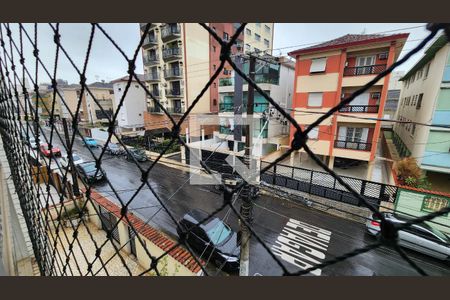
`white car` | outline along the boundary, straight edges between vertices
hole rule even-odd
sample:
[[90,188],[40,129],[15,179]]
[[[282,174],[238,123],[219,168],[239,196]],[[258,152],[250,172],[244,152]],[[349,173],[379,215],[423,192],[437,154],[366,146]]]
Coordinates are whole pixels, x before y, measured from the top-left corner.
[[[80,156],[75,153],[73,153],[72,156],[73,162],[75,166],[80,165],[78,164],[84,163],[84,161]],[[63,157],[62,157],[60,161],[61,164],[64,169],[69,168],[69,159],[67,155]]]

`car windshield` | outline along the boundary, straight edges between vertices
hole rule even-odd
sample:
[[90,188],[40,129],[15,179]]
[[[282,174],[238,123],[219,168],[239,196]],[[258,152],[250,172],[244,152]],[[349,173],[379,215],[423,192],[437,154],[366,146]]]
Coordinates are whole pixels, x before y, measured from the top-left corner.
[[450,238],[446,235],[440,231],[432,227],[428,224],[422,224],[419,226],[421,226],[427,229],[443,240],[447,243],[450,243]]
[[226,240],[229,235],[231,234],[231,230],[227,225],[220,221],[218,221],[217,224],[207,231],[207,234],[209,238],[213,244],[219,244]]
[[82,165],[83,169],[87,172],[95,172],[96,170],[95,163],[88,163],[90,164],[86,164]]
[[74,162],[75,161],[81,160],[81,158],[79,156],[75,155],[72,156]]

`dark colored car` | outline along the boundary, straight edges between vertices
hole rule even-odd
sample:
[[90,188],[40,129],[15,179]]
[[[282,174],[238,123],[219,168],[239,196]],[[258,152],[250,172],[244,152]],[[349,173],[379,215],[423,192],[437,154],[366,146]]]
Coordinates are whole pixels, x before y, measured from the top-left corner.
[[129,148],[129,153],[126,153],[125,155],[127,160],[132,160],[133,158],[134,157],[136,161],[143,162],[147,161],[148,159],[147,155],[146,154],[144,150],[133,148]]
[[125,151],[121,146],[120,144],[116,143],[108,143],[107,148],[106,146],[105,152],[110,154],[113,155],[121,155],[125,153]]
[[87,162],[76,165],[76,166],[81,178],[87,182],[90,183],[98,182],[104,180],[106,177],[105,172],[100,168],[97,173],[97,169],[95,165],[95,162]]
[[[211,261],[218,267],[227,272],[237,272],[239,269],[239,264],[240,250],[237,233],[232,230],[228,225],[218,218],[213,218],[199,226],[196,226],[199,222],[203,220],[208,216],[205,212],[198,210],[193,210],[183,216],[180,222],[180,226],[189,231],[186,241],[191,248],[206,260],[211,256]],[[177,228],[178,235],[181,235],[180,229]]]

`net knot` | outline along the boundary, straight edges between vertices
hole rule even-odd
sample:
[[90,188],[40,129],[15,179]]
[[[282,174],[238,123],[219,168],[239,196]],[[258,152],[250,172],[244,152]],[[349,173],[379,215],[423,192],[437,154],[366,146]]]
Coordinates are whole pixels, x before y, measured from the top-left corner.
[[134,73],[135,67],[136,67],[134,62],[133,60],[129,60],[128,63],[128,73],[129,75],[133,75]]
[[294,135],[294,137],[291,144],[291,148],[294,150],[299,150],[304,147],[308,139],[307,135],[305,134],[304,134],[298,130],[297,130]]

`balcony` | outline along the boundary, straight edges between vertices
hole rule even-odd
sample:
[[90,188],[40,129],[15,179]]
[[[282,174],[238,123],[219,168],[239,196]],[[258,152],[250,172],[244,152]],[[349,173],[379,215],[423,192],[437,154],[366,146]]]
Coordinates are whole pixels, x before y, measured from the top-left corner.
[[[271,84],[278,85],[279,83],[279,76],[275,76],[272,74],[257,74],[254,81],[259,84]],[[219,81],[219,86],[233,86],[234,84],[234,77],[229,77],[231,78],[220,78]],[[247,84],[248,83],[244,80],[243,84]]]
[[157,73],[148,73],[144,74],[144,80],[150,82],[155,82],[160,81],[160,79],[159,72],[155,72]]
[[161,28],[161,37],[163,41],[164,42],[181,37],[181,26],[178,24],[167,24]]
[[154,65],[159,63],[159,55],[155,54],[156,55],[152,55],[144,56],[143,58],[143,62],[145,66],[149,66]]
[[149,113],[162,114],[163,112],[159,106],[155,105],[156,106],[148,106],[148,111]]
[[378,113],[379,107],[379,105],[349,105],[339,109],[339,112],[348,113]]
[[164,61],[168,61],[180,59],[182,58],[182,51],[180,47],[177,47],[173,48],[167,48],[163,50],[163,57]]
[[371,151],[372,145],[371,143],[361,142],[346,140],[335,140],[334,145],[335,148],[348,149],[354,150]]
[[178,98],[183,97],[183,89],[182,87],[180,88],[168,88],[164,91],[166,91],[166,97],[176,97]]
[[157,46],[158,44],[158,40],[156,36],[156,35],[152,34],[154,35],[147,35],[144,40],[143,44],[143,48],[146,49],[153,46]]
[[[234,103],[230,103],[230,102],[225,103],[221,102],[223,103],[219,103],[219,112],[234,112],[235,110]],[[262,103],[256,102],[258,103],[254,103],[254,113],[261,113],[265,111],[268,108],[269,104],[267,103]],[[247,109],[247,105],[245,102],[242,106],[242,113],[246,113]]]
[[166,110],[171,114],[182,114],[184,113],[184,109],[183,111],[182,107],[178,106],[173,106],[175,107],[170,107]]
[[386,64],[381,64],[383,65],[360,66],[356,67],[345,67],[343,76],[354,76],[367,75],[378,74],[382,72],[386,69]]
[[171,68],[164,70],[164,77],[167,79],[179,78],[183,78],[183,69],[179,68]]

